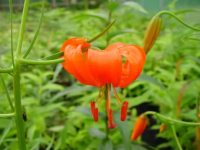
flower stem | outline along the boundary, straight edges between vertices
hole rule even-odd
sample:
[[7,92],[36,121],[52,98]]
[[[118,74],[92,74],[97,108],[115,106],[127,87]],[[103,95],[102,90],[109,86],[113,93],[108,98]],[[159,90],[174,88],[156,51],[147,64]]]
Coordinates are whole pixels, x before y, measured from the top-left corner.
[[104,30],[93,38],[87,41],[88,42],[90,43],[101,37],[103,35],[110,29],[115,22],[115,20],[110,23],[108,25]]
[[153,111],[148,111],[143,114],[145,115],[154,115],[160,119],[161,120],[165,121],[166,123],[173,124],[180,124],[186,126],[200,126],[200,123],[196,122],[188,122],[175,119],[173,119],[169,117],[163,115]]
[[165,14],[169,15],[173,17],[182,24],[187,27],[191,29],[196,31],[200,31],[200,29],[198,28],[196,28],[187,24],[179,18],[173,13],[168,11],[161,11],[157,14],[155,15],[161,16]]
[[183,150],[179,140],[176,133],[176,129],[175,129],[174,125],[171,125],[172,132],[176,142],[179,149],[179,150]]
[[42,65],[55,64],[60,63],[64,61],[64,58],[58,58],[60,59],[48,60],[36,60],[24,59],[20,59],[20,63],[24,64],[37,65]]

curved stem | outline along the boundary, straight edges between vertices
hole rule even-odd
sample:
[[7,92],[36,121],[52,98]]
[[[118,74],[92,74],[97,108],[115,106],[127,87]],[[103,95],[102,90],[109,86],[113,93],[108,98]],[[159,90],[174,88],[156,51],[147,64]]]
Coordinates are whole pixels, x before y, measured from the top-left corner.
[[171,127],[172,131],[174,137],[176,142],[179,149],[179,150],[183,150],[179,140],[176,133],[176,129],[175,129],[174,125],[169,126]]
[[0,68],[0,73],[11,73],[13,70],[13,68]]
[[87,41],[88,43],[89,41],[89,43],[94,41],[106,33],[112,26],[115,22],[115,20],[113,21],[100,33],[93,38]]
[[2,82],[3,87],[5,90],[7,98],[9,102],[10,108],[11,106],[12,111],[14,111],[14,107],[11,100],[9,93],[4,80],[2,76],[0,74],[0,78]]
[[168,123],[180,124],[186,126],[200,126],[200,123],[194,122],[188,122],[179,120],[173,119],[169,117],[165,116],[153,111],[148,111],[143,114],[145,115],[154,115],[159,118],[159,119],[164,121]]
[[15,116],[15,113],[10,113],[6,114],[0,114],[0,118],[6,118]]
[[14,57],[13,44],[13,21],[12,17],[13,11],[13,0],[9,0],[9,4],[10,14],[10,21],[11,35],[11,51],[12,63],[14,67]]
[[24,59],[20,59],[20,63],[24,64],[37,65],[44,65],[55,64],[60,63],[64,61],[64,58],[58,58],[60,59],[48,60],[36,60]]
[[44,0],[43,1],[41,13],[41,15],[38,26],[33,39],[29,47],[25,53],[23,57],[24,58],[26,58],[29,54],[31,50],[34,45],[35,42],[37,38],[38,37],[42,22],[44,14]]
[[173,13],[168,11],[162,11],[157,14],[155,15],[161,16],[165,14],[169,15],[173,17],[182,24],[187,27],[191,29],[196,31],[200,31],[200,29],[198,28],[196,28],[187,24],[179,18]]

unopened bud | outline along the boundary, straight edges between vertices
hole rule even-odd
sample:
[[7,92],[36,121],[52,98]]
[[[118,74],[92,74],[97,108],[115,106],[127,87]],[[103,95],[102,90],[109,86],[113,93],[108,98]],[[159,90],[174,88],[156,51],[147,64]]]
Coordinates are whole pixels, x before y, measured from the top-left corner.
[[162,21],[160,17],[158,16],[154,16],[151,20],[149,24],[148,25],[147,29],[145,33],[144,42],[144,49],[147,55],[148,51],[149,52],[157,38],[159,34],[161,26]]
[[142,115],[140,115],[137,119],[132,132],[131,136],[131,140],[133,141],[137,139],[141,134],[142,136],[142,134],[146,128],[148,123],[148,118],[147,120],[146,116]]

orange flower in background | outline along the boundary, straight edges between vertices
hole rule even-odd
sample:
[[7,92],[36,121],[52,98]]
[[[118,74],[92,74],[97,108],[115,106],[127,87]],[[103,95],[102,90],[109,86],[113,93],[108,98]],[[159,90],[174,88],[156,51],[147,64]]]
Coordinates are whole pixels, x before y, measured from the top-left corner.
[[142,136],[142,134],[146,128],[147,127],[148,121],[146,117],[147,116],[141,115],[137,118],[137,119],[132,132],[131,136],[131,140],[136,140],[141,134]]
[[[146,55],[143,48],[134,45],[130,45],[122,43],[115,43],[110,45],[104,50],[98,50],[92,49],[90,44],[85,39],[81,38],[73,38],[65,41],[61,49],[64,53],[64,61],[62,64],[64,69],[74,76],[77,80],[84,84],[95,86],[100,88],[100,98],[105,92],[108,94],[106,100],[106,106],[108,122],[108,127],[112,128],[116,127],[113,121],[113,112],[110,106],[110,97],[109,95],[112,85],[114,90],[115,86],[116,87],[124,88],[137,79],[141,72],[145,63]],[[126,118],[126,115],[128,107],[128,102],[124,102],[123,104],[117,95],[116,90],[114,93],[117,99],[121,106],[121,119],[123,122]],[[99,120],[98,119],[98,109],[95,105],[94,100],[91,104],[91,112],[95,121]]]

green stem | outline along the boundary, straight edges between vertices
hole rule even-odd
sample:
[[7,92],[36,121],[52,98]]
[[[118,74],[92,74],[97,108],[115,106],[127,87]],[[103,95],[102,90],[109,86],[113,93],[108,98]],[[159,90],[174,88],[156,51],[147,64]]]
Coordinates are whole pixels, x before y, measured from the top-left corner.
[[88,43],[89,41],[89,43],[94,41],[106,33],[112,26],[115,22],[115,20],[113,21],[100,33],[93,38],[87,41]]
[[24,5],[22,16],[21,24],[19,32],[19,35],[17,47],[17,55],[20,56],[21,54],[22,44],[25,31],[25,28],[28,11],[29,5],[29,0],[25,0]]
[[3,87],[5,90],[7,98],[9,102],[10,108],[11,106],[12,111],[14,111],[14,107],[11,100],[8,89],[7,88],[4,80],[2,76],[0,74],[0,78],[2,82]]
[[6,114],[0,114],[0,118],[6,118],[15,116],[15,113],[10,113]]
[[34,60],[24,59],[20,59],[20,63],[24,64],[37,65],[44,65],[55,64],[60,63],[64,61],[64,58],[58,58],[60,59],[48,60]]
[[156,112],[150,111],[148,111],[143,114],[145,115],[154,115],[159,118],[159,119],[171,124],[173,123],[176,124],[180,124],[186,126],[200,126],[200,123],[194,122],[189,122],[173,119],[171,118],[160,114]]
[[50,60],[59,58],[64,55],[64,52],[60,51],[60,52],[55,53],[51,55],[44,58],[41,59],[43,60]]
[[162,11],[157,14],[155,15],[161,16],[165,14],[169,15],[173,17],[182,24],[187,27],[191,29],[196,31],[200,31],[200,29],[198,28],[196,28],[185,23],[183,22],[185,21],[183,21],[179,18],[173,13],[168,11]]
[[14,68],[0,68],[0,73],[12,73],[13,69]]
[[18,138],[19,150],[26,150],[25,134],[24,129],[24,123],[22,119],[22,112],[21,97],[21,93],[20,88],[21,90],[20,81],[20,62],[17,60],[16,59],[14,73],[13,75],[14,79],[13,85],[14,89],[15,105],[15,110],[16,118],[15,116],[16,125],[18,136]]
[[179,150],[183,150],[179,140],[176,133],[176,129],[175,129],[174,125],[171,125],[172,132],[176,142],[179,149]]
[[22,119],[22,111],[21,98],[20,77],[21,77],[20,63],[19,59],[21,58],[22,44],[25,31],[26,20],[28,13],[29,4],[29,0],[25,0],[23,10],[21,23],[19,32],[19,36],[17,46],[17,53],[15,62],[15,66],[13,72],[13,79],[14,77],[13,85],[14,91],[15,109],[15,115],[16,113],[15,119],[17,131],[18,137],[18,142],[19,150],[26,150],[25,132],[24,129],[24,123]]
[[9,0],[10,16],[10,21],[11,35],[11,51],[12,63],[14,67],[14,57],[13,44],[13,21],[12,17],[13,11],[13,0]]
[[44,0],[43,1],[41,15],[38,26],[33,39],[29,47],[25,53],[23,57],[24,58],[26,58],[29,54],[31,50],[34,45],[35,42],[37,38],[38,37],[42,22],[44,14]]

